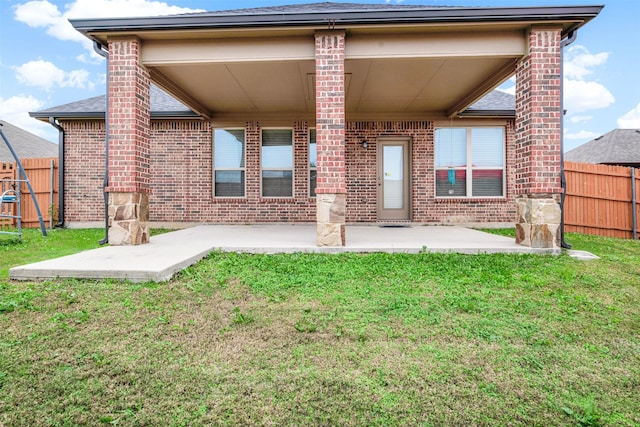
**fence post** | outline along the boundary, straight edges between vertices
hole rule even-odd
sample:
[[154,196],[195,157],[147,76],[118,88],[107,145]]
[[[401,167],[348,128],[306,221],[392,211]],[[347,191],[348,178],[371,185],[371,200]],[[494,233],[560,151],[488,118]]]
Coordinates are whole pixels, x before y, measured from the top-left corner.
[[48,208],[49,214],[49,229],[53,229],[53,205],[54,183],[54,161],[52,158],[50,161],[50,165],[49,188],[49,204]]
[[633,235],[633,239],[636,240],[637,238],[637,211],[636,190],[635,173],[635,169],[633,166],[631,169],[631,190],[632,194],[631,201],[632,213]]

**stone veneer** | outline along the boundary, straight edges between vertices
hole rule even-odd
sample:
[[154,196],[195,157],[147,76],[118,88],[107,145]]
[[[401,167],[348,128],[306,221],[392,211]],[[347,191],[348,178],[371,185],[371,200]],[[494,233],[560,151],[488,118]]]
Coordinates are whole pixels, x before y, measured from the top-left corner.
[[149,198],[147,193],[109,193],[109,224],[108,239],[110,245],[137,245],[149,242]]
[[345,209],[346,205],[345,194],[319,194],[317,198],[317,240],[318,246],[345,246]]
[[560,249],[560,226],[561,218],[560,195],[556,194],[551,195],[535,194],[537,195],[523,196],[516,199],[517,211],[516,236],[516,243],[535,248],[545,248]]

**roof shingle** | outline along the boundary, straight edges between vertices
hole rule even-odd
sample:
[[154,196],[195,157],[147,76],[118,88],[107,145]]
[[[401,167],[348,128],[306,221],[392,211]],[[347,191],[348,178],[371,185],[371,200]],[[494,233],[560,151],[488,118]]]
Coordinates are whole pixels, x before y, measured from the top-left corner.
[[[104,117],[105,105],[105,95],[94,97],[30,113],[32,117],[41,118],[55,117],[56,118],[68,117],[81,118],[95,118]],[[150,93],[151,111],[151,116],[164,116],[197,117],[196,113],[192,112],[189,108],[158,87],[152,84]],[[468,111],[515,111],[515,96],[503,92],[494,90],[468,108]]]
[[[14,150],[20,159],[31,158],[43,158],[56,157],[58,154],[58,145],[2,120],[0,120],[1,127],[0,127]],[[0,162],[13,162],[14,158],[3,140],[0,140]]]
[[630,166],[634,166],[640,165],[640,129],[615,129],[599,137],[565,153],[565,160],[569,161],[578,162],[600,164],[610,164]]
[[[59,118],[63,117],[92,118],[104,117],[106,102],[106,95],[99,96],[90,98],[30,113],[32,117],[40,118],[53,117]],[[182,103],[152,83],[150,90],[150,106],[152,116],[156,115],[169,116],[197,116],[191,110]]]
[[296,4],[266,7],[235,9],[195,13],[186,15],[208,16],[229,15],[253,15],[260,14],[315,13],[338,12],[382,11],[389,10],[388,11],[414,9],[436,9],[451,8],[447,6],[435,6],[415,5],[393,4],[388,3],[384,4],[343,3],[330,2],[316,2],[318,3]]

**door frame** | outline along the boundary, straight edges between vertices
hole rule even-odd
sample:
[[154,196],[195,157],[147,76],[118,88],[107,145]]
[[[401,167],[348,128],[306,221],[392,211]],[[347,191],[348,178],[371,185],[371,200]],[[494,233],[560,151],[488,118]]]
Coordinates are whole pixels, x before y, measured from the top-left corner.
[[[412,215],[412,137],[404,136],[384,136],[377,139],[376,164],[377,200],[377,221],[411,221]],[[401,209],[384,209],[383,162],[384,146],[401,146],[404,148],[403,157],[403,193],[404,207]]]

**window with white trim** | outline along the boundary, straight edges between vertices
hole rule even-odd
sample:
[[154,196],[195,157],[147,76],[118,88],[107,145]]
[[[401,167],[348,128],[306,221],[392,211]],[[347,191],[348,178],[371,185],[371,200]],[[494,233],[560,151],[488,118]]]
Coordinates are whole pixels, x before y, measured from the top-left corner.
[[293,197],[293,129],[262,129],[262,136],[261,164],[262,176],[262,197]]
[[214,197],[245,197],[245,133],[244,129],[214,129]]
[[486,197],[505,197],[505,131],[503,127],[457,127],[453,128],[435,128],[435,191],[436,197],[467,197],[471,198]]
[[309,197],[315,197],[315,192],[317,184],[317,154],[316,133],[316,129],[310,129],[309,132]]

